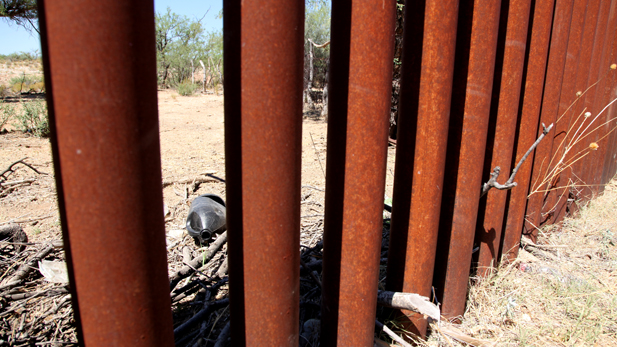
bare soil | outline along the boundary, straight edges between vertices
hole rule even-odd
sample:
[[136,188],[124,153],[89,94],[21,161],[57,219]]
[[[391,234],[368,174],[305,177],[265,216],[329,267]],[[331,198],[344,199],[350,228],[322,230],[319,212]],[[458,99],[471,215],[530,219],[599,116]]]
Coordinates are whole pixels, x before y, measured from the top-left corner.
[[[178,181],[202,177],[204,173],[210,173],[225,179],[223,95],[201,94],[189,97],[180,96],[173,91],[160,91],[158,97],[161,147],[162,177],[164,181]],[[20,164],[15,166],[16,172],[9,177],[11,181],[30,179],[36,179],[34,183],[19,187],[0,199],[0,223],[11,222],[20,222],[31,239],[45,238],[48,233],[59,231],[53,167],[49,140],[38,138],[19,132],[10,132],[0,135],[0,171],[5,170],[13,162],[22,159],[44,174],[40,175]],[[324,173],[326,162],[326,143],[327,123],[322,119],[306,111],[303,124],[302,149],[302,185],[309,185],[324,189],[325,184]],[[198,194],[211,193],[225,196],[224,184],[213,182],[203,184],[194,192],[190,192],[188,201],[182,186],[177,184],[168,186],[164,189],[164,200],[169,209],[178,208],[181,201],[184,208]],[[392,196],[394,157],[394,147],[389,147],[386,195]],[[186,216],[177,210],[173,223],[168,223],[169,228],[174,224],[183,225],[183,220]],[[315,213],[312,208],[303,206],[303,214]]]
[[[186,233],[184,227],[191,201],[200,194],[213,193],[225,198],[225,184],[217,181],[193,184],[193,180],[205,177],[206,172],[225,180],[223,95],[210,93],[186,97],[180,96],[174,91],[165,90],[158,93],[161,150],[162,180],[171,184],[165,185],[163,192],[166,211],[166,224],[169,272],[170,276],[185,266],[184,260],[200,258],[203,252]],[[53,166],[49,139],[42,139],[15,130],[10,121],[5,131],[0,134],[0,173],[21,159],[33,168],[20,163],[14,165],[6,182],[23,182],[0,190],[0,227],[17,222],[25,232],[31,245],[25,251],[15,252],[16,245],[0,244],[0,254],[8,260],[0,260],[0,283],[10,280],[18,264],[29,263],[50,241],[61,240],[61,230],[57,206]],[[68,295],[65,291],[57,292],[58,285],[47,283],[38,271],[31,271],[24,284],[16,288],[0,290],[7,300],[0,299],[0,316],[8,318],[0,326],[0,331],[13,331],[8,335],[0,334],[0,346],[8,341],[10,345],[49,341],[76,341]],[[302,152],[302,201],[301,205],[302,227],[301,244],[307,247],[315,247],[322,238],[323,226],[326,153],[327,122],[319,116],[319,110],[306,110],[303,117]],[[217,275],[225,257],[226,245],[200,272],[212,278],[188,278],[180,282],[176,289],[202,281],[216,288],[211,300],[223,299],[227,292],[224,273]],[[172,294],[175,328],[197,313],[193,302],[201,298],[199,292],[186,296]],[[208,346],[216,338],[225,325],[225,308],[212,314],[209,340],[203,333],[205,326],[200,327],[197,337]],[[386,195],[391,197],[394,168],[394,146],[388,149],[388,163]],[[49,296],[44,302],[20,297],[24,293],[44,293]],[[308,293],[318,300],[319,291],[314,290],[315,284],[303,285],[302,292]],[[45,258],[49,260],[64,260],[64,254],[59,250],[54,250]],[[308,320],[316,315],[319,309],[302,310]],[[55,325],[45,325],[53,319]],[[183,342],[193,345],[193,340]],[[19,309],[21,314],[11,313]]]

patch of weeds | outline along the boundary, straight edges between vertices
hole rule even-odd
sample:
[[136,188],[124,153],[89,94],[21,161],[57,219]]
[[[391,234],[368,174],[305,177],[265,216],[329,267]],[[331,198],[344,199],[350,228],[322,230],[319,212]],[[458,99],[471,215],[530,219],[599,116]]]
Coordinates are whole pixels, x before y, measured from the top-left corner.
[[9,82],[10,88],[14,93],[31,92],[42,92],[45,88],[42,76],[30,76],[25,75],[11,78]]
[[34,234],[37,235],[41,234],[42,230],[39,228],[35,228],[33,231]]
[[3,98],[9,95],[10,92],[10,88],[4,85],[0,85],[0,98]]
[[18,130],[32,134],[38,137],[45,137],[49,136],[49,124],[46,103],[42,101],[24,102],[21,114],[16,112],[15,117],[17,123],[13,124]]
[[187,81],[185,81],[177,86],[177,91],[180,95],[184,96],[188,96],[193,95],[199,86],[196,84],[191,83]]
[[15,118],[15,114],[16,114],[14,106],[4,103],[0,102],[0,131],[1,131],[11,118]]

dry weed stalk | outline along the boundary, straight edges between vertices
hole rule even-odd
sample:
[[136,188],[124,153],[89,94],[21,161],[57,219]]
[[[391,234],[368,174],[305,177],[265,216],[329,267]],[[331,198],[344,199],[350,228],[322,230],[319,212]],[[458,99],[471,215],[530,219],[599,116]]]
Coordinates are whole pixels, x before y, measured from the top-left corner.
[[[603,127],[617,120],[617,117],[613,117],[601,124],[597,125],[597,121],[602,114],[617,101],[617,97],[608,103],[599,113],[592,118],[592,114],[586,108],[582,110],[575,120],[571,124],[566,132],[566,135],[559,144],[547,166],[543,174],[539,175],[535,182],[533,182],[531,191],[528,196],[539,193],[547,193],[554,190],[566,188],[574,189],[576,187],[583,187],[588,186],[573,171],[572,173],[576,178],[576,182],[571,179],[564,185],[560,186],[557,185],[558,179],[563,172],[568,169],[588,155],[590,151],[599,149],[599,143],[608,137],[611,133],[617,129],[617,124],[610,129],[606,134],[596,141],[591,143],[583,149],[576,153],[572,153],[574,149],[580,148],[579,144],[591,135]],[[579,103],[584,95],[617,68],[617,64],[612,64],[604,75],[584,91],[580,91],[576,93],[577,97],[557,120],[556,123],[566,120],[563,117],[570,112],[574,106]],[[544,160],[542,161],[540,171],[541,173],[544,166]],[[586,124],[587,118],[592,120]],[[566,193],[565,189],[562,193],[562,195]],[[557,207],[553,206],[551,210]]]
[[[505,262],[489,276],[473,278],[469,290],[466,311],[458,328],[464,334],[481,341],[470,345],[526,346],[617,346],[617,279],[614,275],[617,271],[617,207],[617,179],[607,184],[603,195],[593,200],[581,208],[579,216],[565,218],[562,226],[558,229],[554,226],[542,227],[537,244],[526,242],[517,259],[509,263]],[[440,334],[443,329],[433,327],[433,332],[427,341],[420,341],[419,346],[469,346]]]

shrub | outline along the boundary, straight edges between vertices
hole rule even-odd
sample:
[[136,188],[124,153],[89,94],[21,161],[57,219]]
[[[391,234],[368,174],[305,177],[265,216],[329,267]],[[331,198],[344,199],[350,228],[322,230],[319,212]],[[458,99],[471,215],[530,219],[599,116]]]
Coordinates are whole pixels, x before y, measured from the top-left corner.
[[0,132],[8,122],[9,120],[10,119],[15,117],[15,110],[14,106],[4,103],[0,102]]
[[14,126],[19,130],[31,133],[38,137],[45,137],[49,136],[49,126],[46,103],[42,101],[24,102],[21,114],[16,112],[15,117],[18,122]]
[[9,95],[10,89],[9,87],[2,85],[0,85],[0,98],[3,98]]
[[11,78],[9,82],[10,88],[14,93],[27,92],[33,91],[34,92],[39,92],[44,91],[44,84],[42,76],[20,76]]
[[191,83],[187,81],[185,81],[177,86],[177,90],[180,95],[184,96],[188,96],[193,95],[199,86],[196,84]]

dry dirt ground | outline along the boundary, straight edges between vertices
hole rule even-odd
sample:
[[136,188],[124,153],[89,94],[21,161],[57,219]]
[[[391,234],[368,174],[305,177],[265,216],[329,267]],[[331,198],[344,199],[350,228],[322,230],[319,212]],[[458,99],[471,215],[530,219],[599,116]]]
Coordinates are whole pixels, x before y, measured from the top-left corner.
[[[195,179],[205,178],[206,173],[225,179],[223,95],[213,93],[184,97],[173,91],[160,91],[158,95],[164,204],[166,208],[166,224],[169,272],[170,276],[183,268],[185,259],[200,259],[203,252],[183,230],[191,201],[200,194],[213,193],[225,198],[225,185],[217,180],[194,185]],[[10,121],[0,136],[0,173],[19,160],[24,161],[14,165],[0,192],[0,227],[16,222],[24,229],[30,243],[24,252],[16,252],[14,246],[0,244],[0,284],[10,281],[18,266],[30,262],[51,241],[61,239],[61,230],[57,208],[54,176],[49,139],[42,139],[15,130]],[[45,282],[38,271],[31,271],[20,286],[0,287],[0,320],[0,345],[24,345],[32,342],[75,341],[68,294],[65,290],[57,291],[58,285]],[[317,245],[322,237],[323,225],[325,177],[322,170],[326,164],[326,144],[327,124],[318,114],[307,109],[303,117],[302,154],[302,245],[310,247]],[[201,271],[221,282],[207,282],[218,289],[211,298],[218,300],[226,297],[227,289],[223,274],[216,276],[223,262],[226,244]],[[197,313],[191,303],[198,299],[193,295],[187,296],[179,292],[172,295],[175,328]],[[195,345],[195,337],[206,345],[213,342],[224,327],[225,319],[220,319],[222,323],[199,327],[183,345]],[[390,197],[392,193],[394,158],[395,149],[391,146],[388,150],[388,163],[386,195]],[[303,285],[303,293],[309,293],[316,301],[320,293],[313,286]],[[62,261],[65,255],[59,250],[53,250],[45,259]],[[179,282],[177,288],[185,288],[198,282],[198,278],[187,279]],[[46,300],[28,299],[31,293],[46,293]],[[306,319],[313,317],[319,310],[312,307],[308,311]],[[211,330],[207,336],[203,333],[207,327]],[[37,268],[36,260],[30,267]]]
[[[223,95],[204,94],[188,97],[183,97],[172,91],[160,91],[158,97],[161,147],[162,177],[165,182],[179,182],[183,180],[204,177],[203,173],[211,173],[224,179],[225,175],[224,156],[224,128]],[[0,135],[0,173],[16,161],[27,157],[26,162],[42,173],[40,175],[20,164],[15,166],[16,172],[10,176],[10,181],[29,179],[36,179],[33,183],[18,187],[0,199],[0,223],[13,222],[22,223],[25,231],[31,239],[46,238],[47,234],[59,231],[54,184],[54,175],[49,140],[39,138],[18,132],[9,132]],[[322,166],[325,170],[326,158],[326,141],[327,125],[325,120],[304,114],[302,142],[302,184],[324,189],[325,181]],[[201,184],[197,190],[186,196],[184,184],[169,185],[164,190],[165,203],[175,218],[167,224],[168,228],[183,225],[188,209],[187,203],[200,194],[211,193],[225,195],[224,184],[214,182]],[[392,190],[395,147],[389,147],[386,189],[386,195],[391,196]],[[303,204],[303,214],[316,214],[311,204]],[[313,195],[320,192],[316,190],[312,190]]]
[[25,74],[27,76],[42,76],[42,65],[37,61],[17,61],[13,62],[5,61],[0,61],[0,85],[8,85],[9,80],[15,77],[21,77]]

